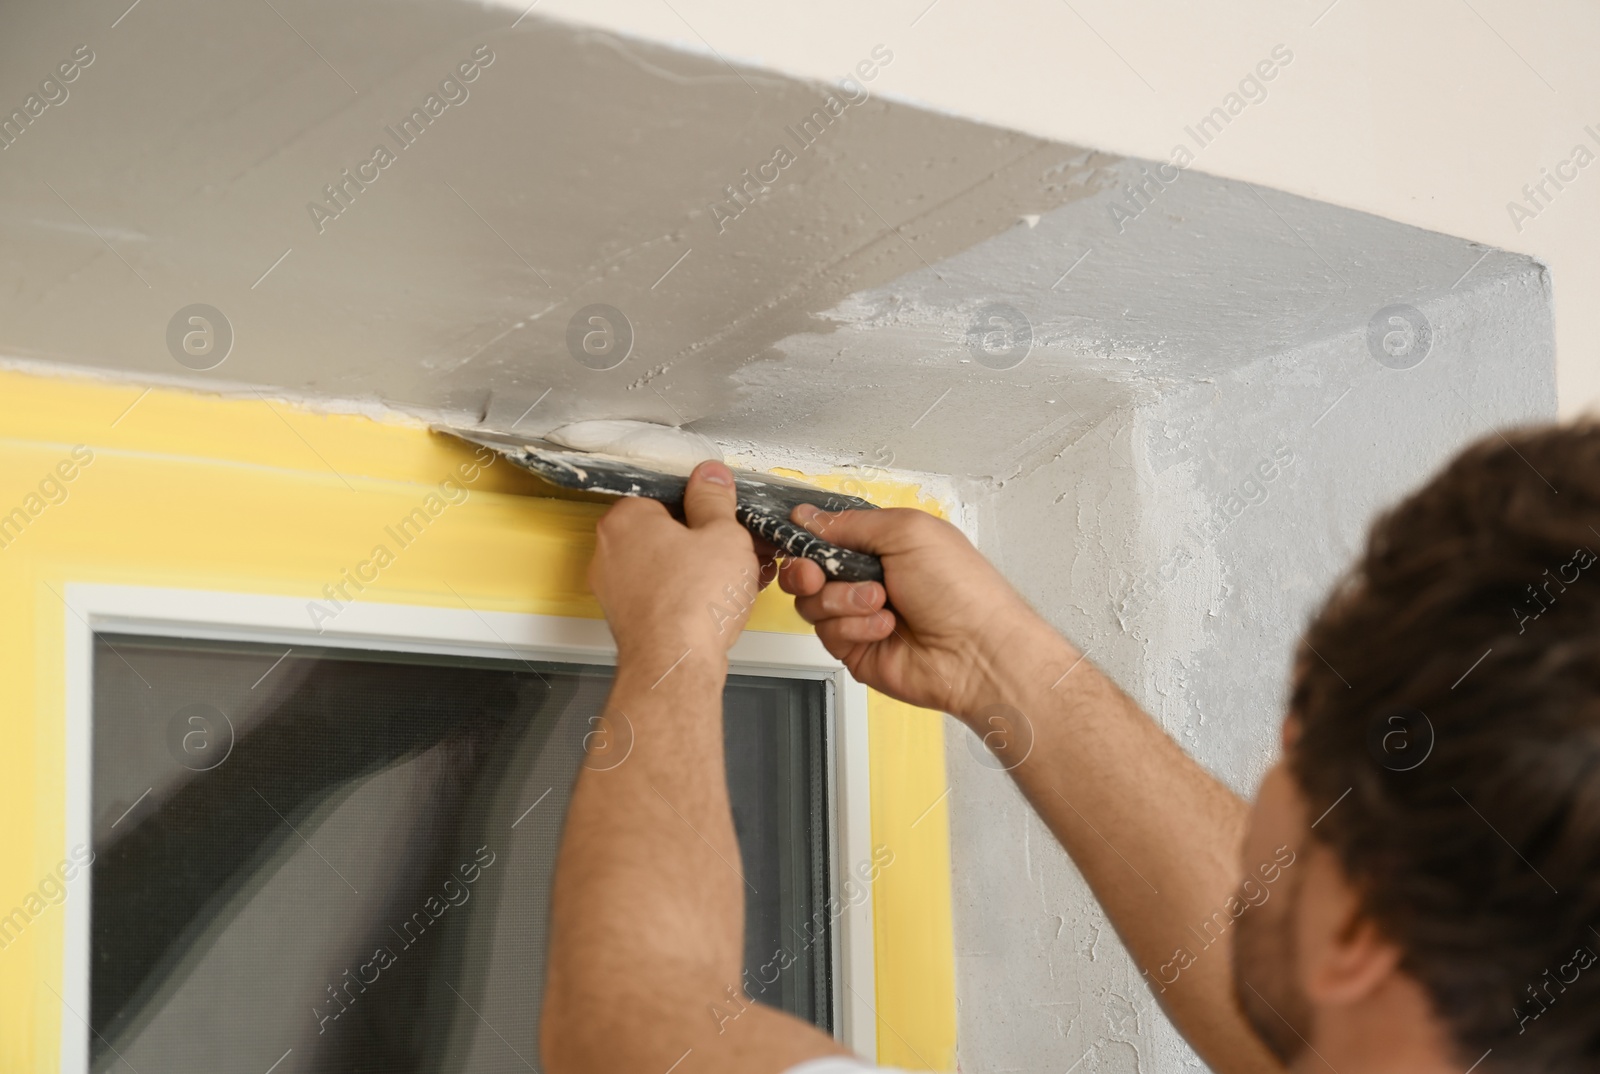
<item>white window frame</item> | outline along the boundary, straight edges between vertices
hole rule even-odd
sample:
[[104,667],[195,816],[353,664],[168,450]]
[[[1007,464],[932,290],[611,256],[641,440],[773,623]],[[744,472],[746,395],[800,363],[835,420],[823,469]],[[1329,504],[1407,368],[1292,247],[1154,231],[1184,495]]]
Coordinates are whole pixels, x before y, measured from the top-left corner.
[[[66,586],[66,849],[91,844],[93,640],[97,632],[372,650],[615,665],[616,648],[603,620],[368,602],[348,603],[335,618],[314,629],[303,598],[237,592],[73,583]],[[868,1059],[876,1057],[876,1018],[868,998],[875,994],[872,887],[851,876],[852,865],[872,861],[866,691],[812,636],[746,630],[730,652],[730,668],[734,673],[820,680],[828,683],[829,829],[833,890],[842,908],[833,923],[833,984],[835,1037]],[[89,1074],[90,877],[85,875],[77,898],[65,902],[61,1069],[64,1074]],[[856,906],[843,899],[846,878],[866,894]]]

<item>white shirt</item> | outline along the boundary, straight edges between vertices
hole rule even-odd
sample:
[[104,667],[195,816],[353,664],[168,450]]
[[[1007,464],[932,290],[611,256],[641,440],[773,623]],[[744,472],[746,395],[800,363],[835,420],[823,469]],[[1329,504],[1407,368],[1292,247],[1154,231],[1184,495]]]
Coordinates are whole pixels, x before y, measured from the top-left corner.
[[789,1069],[785,1074],[907,1074],[909,1073],[874,1066],[854,1057],[834,1056],[808,1061]]

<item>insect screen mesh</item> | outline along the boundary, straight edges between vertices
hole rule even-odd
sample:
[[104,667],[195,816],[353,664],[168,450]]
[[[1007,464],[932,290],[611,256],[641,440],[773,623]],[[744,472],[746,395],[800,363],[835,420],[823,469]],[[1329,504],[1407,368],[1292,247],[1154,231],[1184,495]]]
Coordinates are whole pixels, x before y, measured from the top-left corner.
[[[90,1052],[95,1070],[241,1071],[372,1072],[536,1070],[551,875],[568,799],[590,736],[590,764],[626,763],[623,733],[597,720],[611,679],[609,667],[430,656],[100,635],[94,652]],[[727,773],[746,879],[746,985],[756,998],[829,1028],[830,1009],[826,808],[822,683],[733,675],[724,694]]]

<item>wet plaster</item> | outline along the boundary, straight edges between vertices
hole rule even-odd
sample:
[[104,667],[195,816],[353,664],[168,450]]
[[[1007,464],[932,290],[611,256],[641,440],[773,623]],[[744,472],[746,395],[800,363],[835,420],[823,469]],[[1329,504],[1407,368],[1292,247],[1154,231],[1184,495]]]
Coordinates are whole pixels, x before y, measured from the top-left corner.
[[[39,368],[280,398],[390,420],[490,418],[535,433],[581,418],[634,418],[692,426],[738,459],[815,471],[855,464],[925,480],[1027,595],[1228,785],[1248,794],[1271,757],[1293,639],[1377,511],[1489,427],[1555,414],[1550,292],[1547,270],[1527,258],[1192,170],[1150,187],[1152,164],[1053,143],[872,96],[848,107],[731,221],[724,188],[767,160],[830,88],[584,29],[476,5],[362,0],[339,5],[174,2],[139,5],[113,30],[101,9],[75,2],[6,13],[0,40],[0,93],[19,102],[48,71],[38,61],[88,43],[97,56],[57,105],[0,154],[0,359]],[[1195,1069],[1079,876],[1012,788],[949,723],[960,1062],[967,1071]],[[494,59],[394,162],[319,228],[306,208],[481,47]],[[222,311],[236,335],[227,361],[205,372],[179,365],[165,339],[174,312],[197,301]],[[568,321],[595,302],[626,315],[635,346],[613,369],[590,368],[568,349]],[[1432,330],[1432,351],[1411,369],[1381,365],[1367,341],[1373,315],[1396,303],[1416,308]],[[1033,344],[1015,365],[974,350],[971,329],[996,304],[1025,319]]]
[[[244,383],[416,409],[518,411],[540,399],[533,431],[574,420],[616,416],[685,424],[722,412],[733,400],[734,375],[791,333],[833,329],[813,314],[1094,190],[1101,155],[881,100],[865,85],[849,93],[573,27],[466,5],[412,4],[283,5],[284,19],[321,42],[316,53],[263,4],[190,2],[131,14],[112,35],[84,5],[63,5],[47,23],[0,46],[5,71],[21,72],[86,34],[96,55],[65,104],[26,131],[6,152],[0,176],[0,310],[7,353],[150,374],[180,373],[164,337],[169,318],[188,303],[206,302],[229,318],[236,342],[225,364],[195,381]],[[569,354],[568,322],[590,303],[616,308],[632,326],[633,353],[616,369],[592,370]],[[431,97],[454,97],[407,148],[403,120]],[[440,90],[462,62],[475,66],[473,81]],[[792,165],[770,168],[778,146],[794,154]],[[730,185],[753,191],[747,208],[728,195]],[[776,181],[746,185],[765,163]],[[373,169],[379,147],[396,159]]]

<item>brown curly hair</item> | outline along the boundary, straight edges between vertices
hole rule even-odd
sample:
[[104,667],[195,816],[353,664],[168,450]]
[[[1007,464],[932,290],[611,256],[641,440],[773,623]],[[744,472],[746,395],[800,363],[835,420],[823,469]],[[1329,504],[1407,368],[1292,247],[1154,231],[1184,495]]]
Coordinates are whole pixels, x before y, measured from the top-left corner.
[[1427,485],[1379,519],[1354,570],[1332,594],[1305,635],[1291,704],[1302,728],[1288,761],[1314,816],[1348,792],[1311,832],[1333,850],[1362,893],[1364,911],[1402,952],[1402,968],[1425,988],[1465,1067],[1489,1052],[1482,1070],[1571,1072],[1600,1069],[1600,965],[1586,968],[1600,948],[1600,699],[1600,422],[1494,434],[1467,449]]

